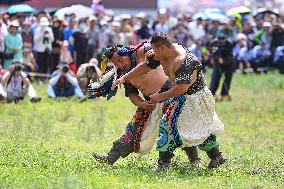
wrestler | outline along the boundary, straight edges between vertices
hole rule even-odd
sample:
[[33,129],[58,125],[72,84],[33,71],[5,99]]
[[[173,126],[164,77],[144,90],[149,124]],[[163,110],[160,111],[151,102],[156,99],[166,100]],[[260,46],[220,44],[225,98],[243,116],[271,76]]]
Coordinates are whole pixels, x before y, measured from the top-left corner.
[[[151,40],[151,44],[152,50],[147,53],[146,58],[152,58],[157,61],[147,61],[126,74],[114,82],[113,87],[119,84],[127,83],[137,76],[145,74],[162,65],[164,72],[170,79],[172,85],[171,89],[161,93],[156,93],[150,96],[150,105],[160,102],[166,99],[170,99],[170,105],[167,105],[165,112],[160,122],[159,139],[157,147],[158,151],[164,153],[170,159],[175,149],[179,147],[190,147],[198,145],[201,150],[205,151],[211,160],[207,168],[217,168],[227,160],[219,150],[219,144],[216,140],[216,133],[223,131],[224,125],[219,119],[215,111],[215,103],[214,98],[209,89],[207,88],[204,76],[202,72],[202,65],[194,55],[180,45],[172,43],[166,35],[162,33],[156,33]],[[163,162],[160,158],[157,164],[161,166],[167,165],[167,161]]]
[[[166,108],[167,102],[152,104],[147,103],[149,96],[157,92],[163,92],[170,89],[171,85],[161,66],[158,66],[157,69],[151,70],[147,74],[137,75],[127,83],[124,84],[125,94],[137,108],[136,112],[133,117],[131,122],[129,122],[123,135],[113,143],[111,150],[105,155],[93,153],[93,157],[98,160],[102,160],[108,162],[108,164],[112,165],[121,157],[125,157],[134,152],[145,154],[149,152],[154,144],[158,135],[159,121],[163,113],[162,109],[163,103]],[[121,74],[125,74],[134,68],[139,64],[145,61],[145,53],[152,48],[149,43],[143,43],[134,49],[119,46],[111,47],[106,51],[103,59],[105,64],[110,60],[114,63],[120,73]],[[193,146],[183,149],[186,153],[192,165],[196,167],[200,165],[200,160],[198,156],[197,148]],[[139,96],[139,91],[144,95],[144,99]],[[104,65],[102,65],[102,70],[104,70]],[[170,158],[166,157],[167,161]]]

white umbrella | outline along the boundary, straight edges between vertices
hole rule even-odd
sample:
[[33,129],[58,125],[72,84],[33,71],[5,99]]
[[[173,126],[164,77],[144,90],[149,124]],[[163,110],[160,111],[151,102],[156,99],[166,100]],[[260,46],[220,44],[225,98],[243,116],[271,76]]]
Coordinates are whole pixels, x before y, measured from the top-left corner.
[[82,5],[73,5],[70,7],[70,11],[69,14],[74,13],[78,19],[83,18],[89,17],[93,15],[93,10],[89,7]]
[[73,5],[69,7],[65,7],[56,11],[55,16],[59,17],[63,17],[65,15],[75,14],[77,19],[79,19],[89,17],[93,15],[93,10],[89,7],[82,5]]

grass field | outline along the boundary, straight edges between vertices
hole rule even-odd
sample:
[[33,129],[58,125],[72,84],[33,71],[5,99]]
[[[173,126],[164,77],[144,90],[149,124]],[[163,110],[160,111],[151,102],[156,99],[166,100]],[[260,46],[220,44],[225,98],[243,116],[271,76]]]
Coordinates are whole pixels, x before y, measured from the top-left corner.
[[[182,151],[178,150],[174,158],[173,165],[167,172],[157,174],[152,170],[156,163],[158,154],[154,149],[149,155],[144,156],[133,154],[121,160],[113,167],[99,164],[92,159],[90,154],[94,151],[107,153],[114,140],[120,136],[135,110],[134,106],[124,97],[122,92],[108,102],[101,99],[80,104],[77,99],[63,100],[52,100],[45,96],[45,85],[34,85],[43,100],[40,104],[32,104],[26,99],[21,104],[0,104],[0,188],[144,188],[272,188],[284,188],[284,77],[277,74],[246,76],[236,74],[233,79],[231,93],[234,101],[217,103],[217,112],[220,118],[225,124],[225,134],[220,136],[221,148],[225,155],[229,157],[229,161],[223,166],[213,171],[203,168],[196,170],[189,168],[187,159]],[[206,166],[209,161],[204,152],[199,151],[203,162]]]

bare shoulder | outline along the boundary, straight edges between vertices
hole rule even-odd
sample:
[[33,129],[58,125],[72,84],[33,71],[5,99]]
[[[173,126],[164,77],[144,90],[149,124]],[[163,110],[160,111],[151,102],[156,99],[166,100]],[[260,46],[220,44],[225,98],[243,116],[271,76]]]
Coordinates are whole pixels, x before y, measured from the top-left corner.
[[145,61],[145,57],[144,46],[141,47],[141,49],[140,47],[136,53],[136,59],[138,64],[139,64]]
[[177,56],[174,61],[174,63],[175,67],[174,65],[175,71],[176,71],[180,68],[183,62],[185,61],[186,55],[182,54],[178,56]]

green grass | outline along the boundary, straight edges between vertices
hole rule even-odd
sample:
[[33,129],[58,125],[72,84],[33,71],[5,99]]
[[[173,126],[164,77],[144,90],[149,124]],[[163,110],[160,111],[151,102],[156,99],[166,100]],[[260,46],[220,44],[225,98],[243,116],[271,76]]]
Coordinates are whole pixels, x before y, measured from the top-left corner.
[[[172,167],[166,172],[157,174],[152,170],[156,163],[158,154],[154,149],[149,155],[143,156],[136,154],[132,154],[126,158],[121,160],[113,167],[102,165],[93,160],[90,155],[93,151],[105,153],[111,148],[112,142],[120,136],[135,110],[134,106],[124,97],[122,92],[108,102],[101,99],[80,104],[77,99],[63,100],[52,100],[45,96],[45,86],[34,85],[43,100],[40,104],[32,104],[26,99],[21,104],[0,104],[0,188],[144,188],[264,188],[284,188],[284,77],[277,74],[246,76],[236,74],[233,79],[231,93],[233,98],[233,102],[222,102],[217,104],[217,112],[220,118],[225,124],[225,134],[218,137],[222,144],[221,148],[225,155],[229,157],[228,163],[216,170],[211,171],[204,168],[195,171],[189,167],[185,155],[181,150],[177,150]],[[204,152],[199,151],[203,162],[206,166],[209,161]]]

